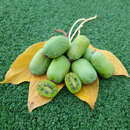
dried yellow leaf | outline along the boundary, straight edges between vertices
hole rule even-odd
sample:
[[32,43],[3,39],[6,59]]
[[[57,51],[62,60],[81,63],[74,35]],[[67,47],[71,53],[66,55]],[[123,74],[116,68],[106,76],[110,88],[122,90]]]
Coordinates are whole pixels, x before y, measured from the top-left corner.
[[[31,80],[29,88],[28,103],[28,108],[29,112],[32,112],[32,110],[47,103],[53,99],[51,98],[47,98],[40,95],[37,90],[37,86],[38,82],[42,80],[47,79],[46,75],[39,77],[36,78],[34,75],[34,78]],[[59,91],[63,88],[64,84],[58,84],[57,86]]]
[[[22,82],[26,81],[30,82],[28,100],[28,106],[29,112],[32,112],[32,110],[47,103],[53,99],[51,98],[46,98],[42,96],[37,92],[37,88],[36,87],[38,82],[42,80],[47,79],[46,75],[38,76],[33,75],[29,70],[29,65],[33,57],[39,49],[40,49],[44,46],[44,42],[39,42],[41,43],[34,44],[28,48],[20,55],[19,55],[11,66],[5,77],[5,80],[1,82],[0,83],[7,83],[18,84]],[[99,83],[98,77],[97,79],[94,83],[86,85],[83,85],[81,91],[74,95],[76,96],[80,99],[88,103],[93,110],[98,95]],[[102,52],[103,53],[108,57],[115,67],[115,71],[114,75],[120,75],[129,76],[127,71],[123,65],[120,61],[115,55],[108,51],[95,48],[92,46],[90,46],[93,50]],[[62,84],[57,84],[59,92],[63,87],[64,85],[64,83]]]
[[99,81],[97,77],[96,81],[91,84],[85,85],[83,85],[81,90],[79,91],[81,92],[76,93],[75,96],[76,96],[80,99],[88,103],[92,109],[94,109],[94,105],[95,105],[98,94],[99,85]]
[[32,76],[33,76],[29,70],[29,66],[30,62],[35,54],[39,49],[43,47],[44,43],[45,42],[39,42],[41,43],[34,44],[28,48],[20,55],[19,55],[11,66],[7,73],[5,77],[5,80],[1,82],[0,83],[7,83],[18,84],[22,82],[27,81],[29,82],[31,80]]

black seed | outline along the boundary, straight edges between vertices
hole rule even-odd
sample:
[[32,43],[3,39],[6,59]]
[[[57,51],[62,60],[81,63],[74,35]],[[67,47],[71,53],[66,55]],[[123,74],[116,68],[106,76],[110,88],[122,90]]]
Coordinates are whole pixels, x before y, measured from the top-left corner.
[[46,87],[50,87],[49,88],[53,89],[53,88],[50,84],[46,83],[44,83],[45,88]]
[[68,75],[68,80],[70,80],[70,77]]
[[44,90],[46,94],[50,93],[46,90]]
[[78,81],[76,80],[78,79],[74,78],[75,81]]
[[53,86],[52,86],[48,84],[47,86],[51,88],[52,90],[53,88]]
[[40,90],[44,91],[44,88],[40,88]]
[[71,86],[73,90],[77,89],[72,85],[73,86]]

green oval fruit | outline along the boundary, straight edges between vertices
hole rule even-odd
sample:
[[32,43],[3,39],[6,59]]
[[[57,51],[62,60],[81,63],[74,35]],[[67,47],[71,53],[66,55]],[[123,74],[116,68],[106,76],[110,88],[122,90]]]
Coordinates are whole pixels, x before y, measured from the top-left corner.
[[68,72],[70,68],[70,63],[68,59],[64,56],[60,56],[62,57],[59,57],[55,59],[53,59],[47,71],[47,75],[48,79],[54,81],[55,83],[59,83],[62,82],[65,76]]
[[72,43],[69,50],[68,49],[67,55],[70,59],[74,60],[78,59],[83,55],[85,51],[88,47],[90,43],[90,42],[86,36],[82,35],[78,36],[76,38]]
[[100,75],[101,76],[104,78],[108,78],[111,77],[115,70],[114,66],[110,61],[103,53],[99,52],[95,52],[95,54],[94,52],[90,60],[93,65],[97,71]]
[[39,75],[41,75],[45,73],[46,72],[49,65],[51,61],[50,59],[43,54],[43,50],[41,48],[34,56],[32,59],[31,63],[30,64],[29,68],[32,74]]
[[87,48],[85,52],[83,57],[88,60],[90,61],[90,59],[92,55],[92,49],[91,48]]
[[47,41],[43,48],[43,53],[50,58],[56,58],[60,56],[65,53],[68,49],[70,47],[68,38],[67,38],[64,36],[56,36],[52,38]]
[[71,72],[69,73],[65,76],[65,80],[66,86],[70,92],[74,94],[80,91],[82,84],[78,76],[74,73]]
[[97,74],[94,68],[93,67],[86,59],[82,58],[83,59],[79,59],[73,62],[72,65],[72,71],[77,74],[83,83],[86,84],[91,83],[95,81],[97,77]]
[[51,98],[55,97],[58,92],[58,90],[56,84],[48,80],[42,80],[44,81],[40,81],[37,86],[37,90],[40,94],[41,95],[46,97]]

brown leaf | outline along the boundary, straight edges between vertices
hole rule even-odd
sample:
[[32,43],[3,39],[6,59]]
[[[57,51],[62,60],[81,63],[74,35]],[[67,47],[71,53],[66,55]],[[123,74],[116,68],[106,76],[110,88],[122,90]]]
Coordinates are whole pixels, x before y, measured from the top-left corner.
[[[0,83],[7,83],[18,84],[25,81],[29,81],[30,82],[28,100],[28,108],[31,113],[32,111],[32,110],[38,107],[47,103],[53,99],[51,98],[46,98],[40,95],[39,94],[36,89],[36,86],[38,82],[44,79],[47,79],[46,75],[40,76],[35,76],[31,74],[29,70],[29,66],[30,62],[35,54],[39,49],[43,47],[44,43],[45,42],[41,42],[31,46],[27,49],[20,55],[17,58],[11,66],[5,77],[5,80],[1,82]],[[82,100],[88,103],[93,110],[98,94],[99,82],[98,78],[94,83],[87,85],[83,85],[83,86],[80,92],[74,95],[76,96]],[[114,65],[116,70],[115,71],[114,75],[123,75],[128,76],[128,72],[116,56],[115,56],[110,52],[105,50],[101,50],[93,47],[92,45],[91,47],[92,49],[98,51],[103,52],[111,61]],[[64,85],[65,84],[60,84],[59,83],[58,88],[59,92]]]
[[91,84],[85,85],[83,85],[81,90],[79,90],[81,91],[74,95],[76,96],[80,99],[88,103],[92,109],[94,109],[94,105],[95,105],[98,94],[99,84],[99,82],[98,77],[95,82]]
[[91,45],[90,48],[91,48],[95,51],[101,52],[105,54],[103,55],[107,55],[105,56],[111,61],[115,68],[115,71],[113,75],[123,75],[129,77],[130,77],[127,71],[124,66],[118,58],[112,53],[106,50],[103,50],[95,48]]
[[[26,81],[30,82],[29,90],[28,101],[28,108],[30,112],[34,109],[38,107],[47,103],[53,99],[51,98],[46,98],[42,96],[40,96],[36,89],[36,86],[38,82],[44,79],[47,79],[46,75],[38,76],[33,75],[29,70],[29,65],[33,57],[38,50],[43,47],[44,43],[45,42],[42,42],[34,44],[28,48],[20,55],[19,55],[11,66],[5,77],[5,80],[1,82],[0,83],[7,83],[18,84],[22,82]],[[63,86],[63,84],[59,84],[58,86],[58,90],[60,90]]]
[[[37,90],[37,86],[36,88],[38,82],[44,79],[47,79],[46,75],[40,77],[39,76],[35,77],[37,76],[34,76],[30,83],[29,89],[28,102],[28,108],[29,112],[32,112],[32,110],[49,102],[53,99],[51,98],[47,98],[40,95]],[[63,88],[64,84],[59,84],[57,85],[58,87],[59,92],[62,88]]]
[[7,73],[5,77],[5,80],[1,82],[0,83],[7,83],[18,84],[25,81],[30,81],[33,75],[30,73],[29,69],[29,65],[32,58],[39,49],[43,47],[44,43],[45,42],[42,42],[35,44],[26,49],[21,55],[19,55],[11,66]]

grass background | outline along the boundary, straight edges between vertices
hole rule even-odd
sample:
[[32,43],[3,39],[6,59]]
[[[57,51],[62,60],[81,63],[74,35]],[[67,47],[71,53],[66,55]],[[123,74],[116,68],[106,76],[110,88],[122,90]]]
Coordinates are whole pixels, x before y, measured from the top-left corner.
[[[55,32],[55,28],[64,30],[68,32],[73,23],[79,18],[83,17],[87,18],[98,14],[99,18],[84,25],[81,31],[82,34],[87,35],[91,42],[95,47],[108,50],[114,53],[122,62],[130,74],[130,21],[129,23],[130,14],[129,10],[130,4],[130,0],[0,0],[0,80],[3,80],[6,73],[12,63],[16,58],[20,54],[29,46],[40,41],[45,41],[54,35],[58,35],[60,33]],[[19,85],[12,85],[10,84],[0,85],[0,130],[71,130],[128,130],[128,110],[129,105],[128,98],[130,98],[130,79],[121,76],[117,77],[113,77],[107,80],[101,79],[100,84],[99,95],[93,112],[85,102],[81,101],[76,97],[69,93],[66,88],[63,88],[57,96],[51,102],[46,105],[36,109],[30,114],[27,107],[28,89],[29,83],[23,83]]]

